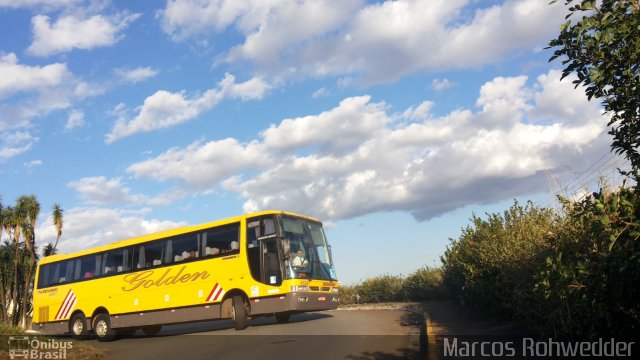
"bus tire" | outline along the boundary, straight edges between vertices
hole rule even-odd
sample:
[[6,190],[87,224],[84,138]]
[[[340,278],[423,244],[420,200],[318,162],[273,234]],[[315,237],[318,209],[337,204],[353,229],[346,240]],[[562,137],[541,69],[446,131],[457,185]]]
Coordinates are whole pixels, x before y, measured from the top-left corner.
[[110,322],[110,318],[108,314],[100,314],[97,315],[94,323],[94,327],[93,332],[98,341],[105,342],[112,341],[115,337],[116,332],[111,326]]
[[275,317],[278,323],[285,324],[283,323],[288,323],[290,316],[290,314],[286,313],[277,313],[276,312]]
[[242,330],[246,328],[247,319],[246,315],[245,306],[243,298],[239,295],[234,295],[232,299],[233,300],[232,313],[232,318],[235,323],[235,330]]
[[82,312],[78,312],[71,317],[69,325],[69,329],[73,338],[77,340],[83,340],[88,338],[89,333],[87,325],[87,320],[85,316]]
[[144,326],[142,329],[142,330],[144,334],[150,336],[154,336],[158,334],[161,330],[162,329],[162,325],[150,325],[148,326]]

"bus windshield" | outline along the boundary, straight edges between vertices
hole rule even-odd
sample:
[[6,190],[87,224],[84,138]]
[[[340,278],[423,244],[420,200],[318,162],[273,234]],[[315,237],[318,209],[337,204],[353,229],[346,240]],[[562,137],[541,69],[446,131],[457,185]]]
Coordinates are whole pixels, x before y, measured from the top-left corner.
[[281,216],[280,222],[285,253],[286,278],[291,279],[297,278],[327,280],[337,280],[331,254],[331,249],[327,242],[321,223],[294,217],[286,216]]

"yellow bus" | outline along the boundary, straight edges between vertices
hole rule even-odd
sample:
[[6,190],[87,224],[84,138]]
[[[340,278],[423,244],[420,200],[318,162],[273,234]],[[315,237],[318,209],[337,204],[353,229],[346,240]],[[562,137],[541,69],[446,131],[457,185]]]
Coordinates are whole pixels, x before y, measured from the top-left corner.
[[233,319],[237,330],[245,329],[248,317],[275,316],[278,322],[287,322],[290,315],[295,313],[336,309],[338,304],[338,285],[331,254],[321,222],[313,218],[283,211],[263,211],[194,226],[184,227],[130,239],[75,253],[45,257],[38,263],[33,294],[34,313],[32,329],[45,334],[71,333],[74,338],[82,339],[92,335],[102,342],[112,340],[117,333],[129,334],[139,329],[150,335],[158,333],[162,325],[216,319]]

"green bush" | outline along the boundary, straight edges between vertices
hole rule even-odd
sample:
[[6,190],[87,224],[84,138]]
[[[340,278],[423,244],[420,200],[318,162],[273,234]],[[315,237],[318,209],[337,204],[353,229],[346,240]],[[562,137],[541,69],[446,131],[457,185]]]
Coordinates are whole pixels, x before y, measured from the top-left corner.
[[443,299],[447,297],[447,293],[443,286],[443,276],[441,268],[434,268],[424,267],[419,269],[405,278],[402,283],[402,292],[406,300],[415,301],[430,300]]
[[365,280],[360,284],[356,286],[361,303],[377,303],[386,302],[405,301],[405,298],[402,292],[402,278],[398,276],[384,275]]
[[547,312],[541,320],[542,325],[549,332],[592,338],[603,336],[631,337],[640,333],[640,222],[640,200],[637,192],[622,187],[617,192],[611,193],[600,191],[577,203],[564,202],[566,214],[561,230],[549,239],[553,250],[537,276],[535,289],[547,305]]
[[506,314],[529,318],[532,311],[539,311],[537,304],[530,295],[535,282],[534,277],[545,260],[549,245],[546,239],[553,230],[556,219],[552,210],[536,207],[530,201],[524,208],[516,202],[502,214],[490,214],[486,220],[473,215],[472,220],[473,225],[466,228],[459,239],[453,240],[442,258],[445,284],[449,291],[463,300],[483,307],[497,314]]
[[640,332],[640,227],[638,219],[640,214],[639,195],[633,190],[622,188],[613,193],[598,192],[577,203],[563,201],[564,213],[555,215],[552,210],[537,207],[530,203],[523,207],[516,203],[502,214],[489,214],[486,220],[473,216],[472,225],[466,228],[458,239],[452,240],[443,257],[443,282],[452,294],[464,301],[502,315],[530,321],[546,335],[591,338],[614,335],[621,337],[629,337]]
[[438,268],[423,267],[419,269],[405,278],[399,276],[385,275],[372,278],[352,286],[340,286],[340,305],[353,304],[417,301],[436,299],[443,299],[447,297],[447,293],[443,286],[442,270]]

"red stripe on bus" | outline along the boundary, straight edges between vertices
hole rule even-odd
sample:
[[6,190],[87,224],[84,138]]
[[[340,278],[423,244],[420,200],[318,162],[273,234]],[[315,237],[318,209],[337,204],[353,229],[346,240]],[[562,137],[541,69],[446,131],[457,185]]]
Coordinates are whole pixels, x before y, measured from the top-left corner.
[[212,300],[212,296],[217,289],[218,289],[219,285],[217,282],[211,291],[207,298],[207,301],[211,301]]
[[62,305],[61,306],[56,314],[55,318],[53,319],[59,319],[59,316],[61,312],[67,301],[68,300],[71,293],[71,289],[70,289],[65,298]]
[[63,318],[67,318],[69,315],[71,311],[74,308],[77,301],[77,297],[73,296],[73,298],[71,302],[70,301],[70,305],[67,310],[63,316]]
[[218,298],[222,292],[223,291],[222,287],[218,287],[218,291],[216,291],[215,296],[214,294],[213,300],[218,300]]
[[60,318],[58,319],[63,319],[75,297],[71,289],[70,293],[71,291],[69,298],[67,299],[63,305],[60,315]]

